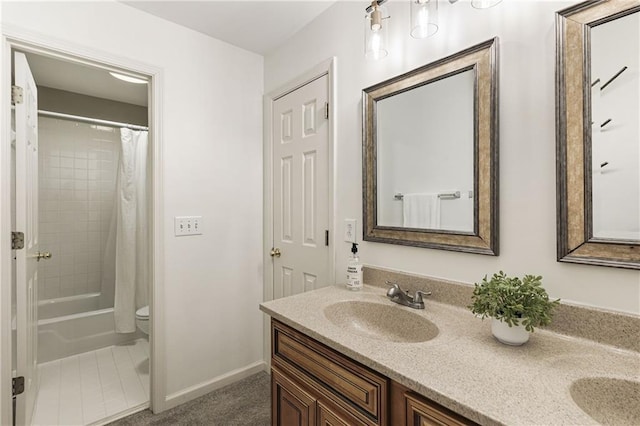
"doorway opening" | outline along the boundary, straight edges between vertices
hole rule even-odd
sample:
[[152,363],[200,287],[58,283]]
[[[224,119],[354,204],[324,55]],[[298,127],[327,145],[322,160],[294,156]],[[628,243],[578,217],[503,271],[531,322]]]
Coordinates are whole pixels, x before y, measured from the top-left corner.
[[25,392],[16,397],[14,405],[16,424],[54,424],[83,425],[112,420],[148,407],[151,393],[149,327],[153,288],[153,162],[154,140],[149,137],[150,97],[150,76],[30,49],[15,48],[11,51],[12,65],[12,159],[12,229],[24,232],[24,248],[12,252],[12,310],[15,314],[15,330],[12,336],[12,369],[15,376],[24,376]]

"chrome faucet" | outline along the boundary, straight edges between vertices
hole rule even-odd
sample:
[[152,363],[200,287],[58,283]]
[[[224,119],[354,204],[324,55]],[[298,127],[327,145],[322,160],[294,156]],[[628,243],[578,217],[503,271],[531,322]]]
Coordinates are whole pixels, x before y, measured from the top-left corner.
[[393,283],[389,281],[386,281],[386,284],[391,286],[387,292],[387,297],[392,301],[396,303],[416,309],[424,309],[424,303],[422,297],[425,296],[431,295],[431,292],[416,291],[412,297],[408,290],[404,291],[401,289],[397,283]]

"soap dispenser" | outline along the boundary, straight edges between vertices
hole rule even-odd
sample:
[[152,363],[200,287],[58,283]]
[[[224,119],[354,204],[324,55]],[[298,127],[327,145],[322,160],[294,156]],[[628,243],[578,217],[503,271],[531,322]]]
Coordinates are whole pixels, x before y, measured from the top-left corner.
[[352,247],[351,249],[352,255],[349,257],[347,265],[347,280],[346,287],[350,290],[356,291],[362,289],[363,285],[363,266],[358,256],[358,252],[357,243],[352,243]]

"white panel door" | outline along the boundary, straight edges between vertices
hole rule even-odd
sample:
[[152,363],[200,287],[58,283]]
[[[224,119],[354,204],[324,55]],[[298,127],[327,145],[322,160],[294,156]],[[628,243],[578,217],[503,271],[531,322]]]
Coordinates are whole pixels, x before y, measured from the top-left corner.
[[17,277],[16,296],[16,356],[17,375],[25,377],[25,392],[17,396],[16,425],[30,425],[34,407],[37,388],[37,297],[38,282],[37,261],[39,253],[38,234],[38,146],[37,107],[37,91],[35,83],[24,54],[16,52],[14,56],[15,85],[23,89],[23,102],[16,102],[15,116],[16,128],[16,230],[24,232],[24,249],[16,250],[16,273]]
[[328,77],[325,75],[276,100],[273,105],[272,139],[273,143],[273,246],[276,253],[273,257],[273,298],[275,299],[315,289],[329,284],[329,249],[325,234],[329,228],[329,204],[328,121],[325,117],[325,107],[328,95]]

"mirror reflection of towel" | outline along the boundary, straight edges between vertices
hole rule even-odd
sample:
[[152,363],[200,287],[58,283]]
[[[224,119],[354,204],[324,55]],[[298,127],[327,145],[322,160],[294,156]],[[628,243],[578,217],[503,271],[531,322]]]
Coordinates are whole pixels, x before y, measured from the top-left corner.
[[437,194],[423,193],[416,193],[412,194],[404,194],[403,199],[403,226],[407,228],[438,229],[440,225],[440,200]]

